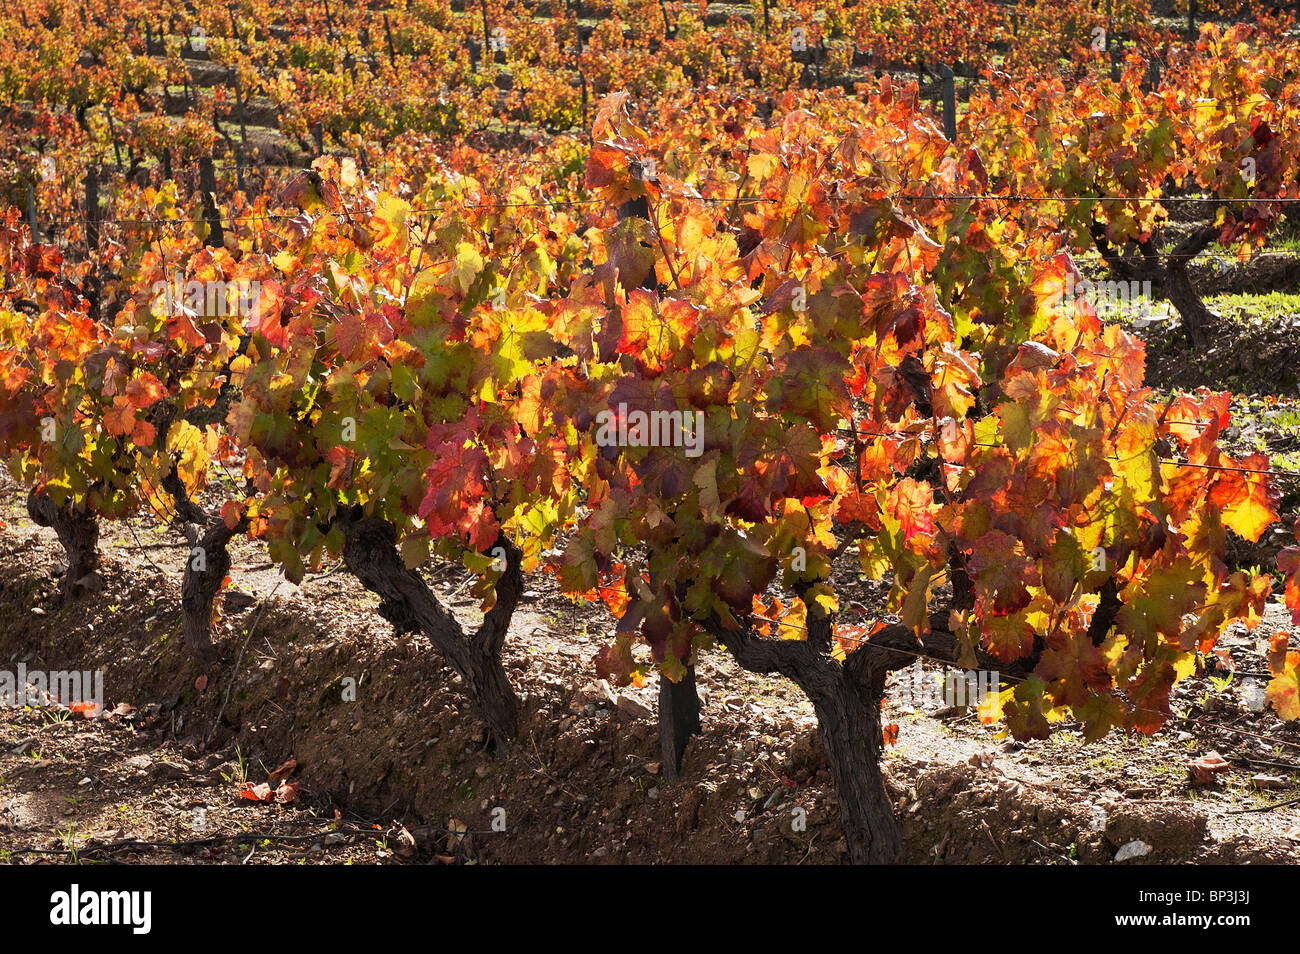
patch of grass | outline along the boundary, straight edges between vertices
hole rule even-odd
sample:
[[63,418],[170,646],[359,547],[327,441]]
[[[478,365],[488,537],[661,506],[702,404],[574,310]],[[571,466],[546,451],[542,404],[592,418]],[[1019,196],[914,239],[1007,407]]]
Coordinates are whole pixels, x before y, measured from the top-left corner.
[[1268,251],[1285,252],[1300,252],[1300,236],[1278,236],[1268,243]]
[[[1232,424],[1225,436],[1228,449],[1234,453],[1262,452],[1268,455],[1272,467],[1278,471],[1300,473],[1300,402],[1294,399],[1237,395],[1231,405]],[[1284,513],[1300,507],[1300,479],[1285,477],[1278,482],[1282,493],[1281,508]]]
[[1100,770],[1118,768],[1122,765],[1122,759],[1112,753],[1106,752],[1087,758],[1084,764],[1090,768]]
[[1210,310],[1226,318],[1239,321],[1271,321],[1281,316],[1300,316],[1300,294],[1275,291],[1261,294],[1249,293],[1238,293],[1207,296],[1204,302]]
[[77,841],[77,834],[74,825],[70,825],[66,832],[57,832],[61,840],[70,853],[69,858],[69,863],[74,865],[79,864],[79,845]]
[[249,766],[246,758],[242,752],[241,748],[237,745],[236,750],[236,765],[232,775],[221,773],[223,780],[228,782],[232,781],[242,785],[248,781]]

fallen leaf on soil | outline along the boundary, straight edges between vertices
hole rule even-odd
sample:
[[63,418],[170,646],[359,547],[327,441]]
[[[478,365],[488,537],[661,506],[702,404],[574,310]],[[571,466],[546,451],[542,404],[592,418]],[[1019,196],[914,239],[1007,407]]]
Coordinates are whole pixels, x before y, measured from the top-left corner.
[[262,783],[255,785],[247,781],[239,793],[245,799],[262,802],[267,802],[271,800],[272,796],[272,791],[268,783]]
[[889,723],[883,727],[883,741],[885,745],[892,746],[896,744],[898,735],[899,728],[896,723]]
[[1300,842],[1300,826],[1293,826],[1286,829],[1281,833],[1281,837],[1296,842]]
[[1257,774],[1251,777],[1250,782],[1253,787],[1263,789],[1274,789],[1284,787],[1287,783],[1283,777],[1279,776],[1264,774]]
[[110,713],[111,716],[124,717],[136,711],[136,707],[127,702],[120,702]]
[[417,846],[414,836],[403,826],[398,825],[396,831],[393,836],[394,846],[394,850],[396,854],[402,857],[411,857],[415,855]]
[[456,862],[454,856],[444,855],[439,854],[434,856],[434,859],[437,863],[445,865],[452,865]]
[[97,718],[100,713],[98,703],[92,702],[72,703],[69,707],[70,712],[80,713],[88,720]]
[[1213,783],[1215,775],[1231,769],[1231,764],[1220,756],[1215,750],[1204,756],[1189,761],[1188,766],[1190,780],[1192,785],[1205,785]]
[[446,842],[447,847],[446,851],[453,851],[455,847],[468,832],[467,826],[460,820],[453,818],[449,820],[448,830],[448,834]]
[[205,690],[208,683],[208,678],[206,674],[203,674],[196,678],[194,685],[197,691],[202,692]]
[[276,799],[280,803],[284,804],[292,802],[296,800],[298,794],[299,786],[297,782],[281,782],[275,793]]
[[293,774],[299,764],[292,758],[287,760],[270,773],[268,780],[269,784],[275,784],[288,777]]

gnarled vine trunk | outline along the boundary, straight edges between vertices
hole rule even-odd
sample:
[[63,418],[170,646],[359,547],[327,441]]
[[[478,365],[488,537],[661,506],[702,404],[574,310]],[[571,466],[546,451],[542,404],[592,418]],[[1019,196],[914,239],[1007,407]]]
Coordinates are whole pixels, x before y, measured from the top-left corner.
[[837,795],[850,864],[887,864],[897,861],[902,849],[901,830],[885,786],[879,763],[882,740],[880,705],[883,693],[875,697],[863,686],[855,685],[842,667],[828,661],[794,680],[813,704],[818,720],[819,735],[827,755]]
[[744,668],[757,673],[779,673],[794,681],[811,701],[818,717],[819,734],[827,756],[836,790],[850,862],[856,864],[887,864],[897,861],[902,847],[901,830],[890,800],[879,765],[881,739],[880,702],[884,693],[884,675],[874,678],[861,667],[844,666],[833,660],[811,626],[809,639],[802,641],[766,640],[747,632],[728,631],[715,619],[705,624]]
[[[882,744],[881,707],[888,672],[910,666],[920,653],[930,658],[957,662],[962,656],[964,645],[942,625],[947,614],[932,614],[929,628],[920,640],[907,626],[892,625],[875,634],[840,665],[830,654],[832,627],[830,617],[815,618],[809,614],[808,638],[802,641],[762,639],[749,630],[727,630],[716,617],[703,622],[719,644],[725,645],[741,666],[753,672],[783,675],[795,682],[813,704],[818,718],[819,733],[835,784],[850,862],[857,864],[884,864],[898,861],[902,848],[901,828],[895,816],[879,764]],[[1035,660],[1027,659],[1001,668],[1011,673],[1032,670]],[[976,662],[981,666],[998,667],[997,659],[977,649]]]
[[1218,229],[1207,224],[1194,229],[1173,248],[1162,261],[1159,252],[1159,236],[1139,244],[1140,257],[1126,257],[1107,240],[1105,227],[1100,223],[1093,223],[1092,230],[1095,245],[1113,275],[1119,280],[1148,282],[1166,298],[1179,314],[1184,331],[1190,344],[1199,351],[1207,345],[1206,331],[1219,319],[1204,304],[1191,282],[1188,264],[1214,241],[1218,234]]
[[228,544],[235,535],[247,529],[247,518],[242,518],[232,529],[219,516],[192,548],[186,561],[182,589],[182,628],[186,643],[193,652],[200,656],[208,656],[214,651],[210,633],[214,599],[230,569],[231,561],[228,551]]
[[697,693],[694,665],[688,665],[682,678],[677,683],[660,675],[658,716],[661,753],[666,777],[671,780],[676,779],[680,773],[682,759],[690,736],[701,732],[699,697]]
[[30,517],[37,525],[54,529],[65,552],[68,564],[63,581],[63,591],[68,598],[74,599],[91,590],[102,588],[102,581],[99,576],[98,521],[94,514],[74,506],[70,499],[61,506],[56,506],[50,498],[33,490],[28,494],[27,510]]
[[380,597],[379,613],[400,631],[422,631],[464,681],[465,689],[489,726],[495,744],[507,742],[517,735],[520,704],[502,664],[501,654],[509,623],[523,591],[522,554],[503,534],[492,549],[499,547],[505,552],[506,569],[496,585],[496,601],[477,631],[468,636],[453,615],[439,601],[416,571],[408,569],[398,553],[396,529],[388,522],[377,517],[345,523],[344,561],[347,567],[366,588]]

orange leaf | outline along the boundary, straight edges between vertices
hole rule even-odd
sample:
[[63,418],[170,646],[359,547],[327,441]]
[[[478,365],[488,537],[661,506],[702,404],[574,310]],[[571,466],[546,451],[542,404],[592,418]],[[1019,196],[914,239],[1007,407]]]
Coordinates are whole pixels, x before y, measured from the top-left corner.
[[80,713],[88,720],[96,718],[99,714],[99,705],[95,702],[81,702],[69,704],[69,711]]
[[249,800],[261,802],[268,802],[272,800],[272,791],[270,787],[267,783],[262,783],[255,785],[249,782],[246,782],[240,792],[241,797]]

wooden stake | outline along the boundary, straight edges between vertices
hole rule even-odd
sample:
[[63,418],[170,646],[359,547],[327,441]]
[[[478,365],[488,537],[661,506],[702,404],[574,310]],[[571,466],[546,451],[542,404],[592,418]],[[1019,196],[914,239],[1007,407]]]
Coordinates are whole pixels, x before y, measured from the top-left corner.
[[29,183],[27,186],[27,204],[28,222],[33,242],[40,242],[40,235],[37,220],[36,200],[34,184]]
[[239,78],[238,74],[233,65],[230,69],[237,105],[241,136],[241,144],[246,144],[246,131],[245,110]]
[[209,227],[209,234],[205,242],[206,247],[219,248],[224,247],[224,234],[216,201],[215,168],[211,157],[202,157],[199,163],[199,173],[201,197],[205,220]]
[[943,117],[945,135],[951,143],[956,141],[956,102],[954,76],[952,69],[944,63],[940,68],[942,81]]
[[105,102],[104,107],[108,122],[110,136],[112,140],[115,158],[117,166],[123,166],[120,148],[117,137],[115,125],[110,107]]
[[87,167],[85,182],[85,198],[86,230],[88,246],[92,251],[97,251],[99,246],[99,229],[98,225],[99,203],[97,172],[94,166]]

